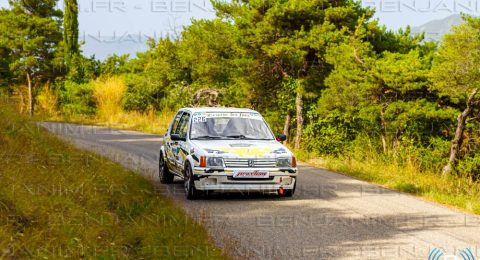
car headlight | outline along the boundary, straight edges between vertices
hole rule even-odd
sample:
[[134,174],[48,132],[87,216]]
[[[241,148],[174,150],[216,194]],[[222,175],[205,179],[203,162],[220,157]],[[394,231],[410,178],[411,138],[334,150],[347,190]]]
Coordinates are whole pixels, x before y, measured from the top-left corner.
[[277,161],[277,167],[284,168],[292,167],[292,159],[291,157],[289,158],[278,158]]
[[207,160],[207,167],[223,167],[224,165],[224,163],[222,158],[214,157],[209,157]]

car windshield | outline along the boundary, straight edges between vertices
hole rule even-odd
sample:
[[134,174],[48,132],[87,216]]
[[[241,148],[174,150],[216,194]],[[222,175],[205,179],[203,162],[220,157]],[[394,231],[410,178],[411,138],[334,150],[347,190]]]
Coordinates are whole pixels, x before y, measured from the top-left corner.
[[191,139],[218,140],[234,139],[257,140],[273,140],[274,138],[268,126],[260,115],[259,113],[195,113],[192,120]]

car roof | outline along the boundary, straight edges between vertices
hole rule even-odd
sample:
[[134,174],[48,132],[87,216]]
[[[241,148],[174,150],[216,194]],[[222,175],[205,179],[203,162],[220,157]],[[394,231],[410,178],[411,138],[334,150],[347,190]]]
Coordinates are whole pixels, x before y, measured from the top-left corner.
[[199,108],[183,108],[180,110],[186,111],[193,112],[191,113],[202,112],[254,112],[259,113],[256,111],[251,109],[243,108],[236,108],[218,107],[203,107]]

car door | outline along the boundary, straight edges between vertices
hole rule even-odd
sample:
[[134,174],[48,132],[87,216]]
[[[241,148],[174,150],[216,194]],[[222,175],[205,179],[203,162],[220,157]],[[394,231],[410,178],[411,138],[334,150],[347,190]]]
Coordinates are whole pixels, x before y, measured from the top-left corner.
[[171,140],[171,135],[174,134],[177,127],[184,112],[183,111],[179,111],[175,117],[170,125],[170,127],[165,138],[165,147],[167,162],[168,167],[172,170],[172,171],[177,172],[176,159],[175,160],[176,153],[175,155],[176,150],[177,142]]
[[189,127],[190,123],[190,113],[186,112],[184,112],[181,117],[179,121],[178,125],[175,130],[175,134],[179,135],[182,139],[186,140],[184,141],[179,141],[174,143],[173,146],[175,151],[176,169],[179,173],[183,171],[184,167],[184,163],[188,155],[187,148],[186,149],[187,145],[186,139],[187,141]]

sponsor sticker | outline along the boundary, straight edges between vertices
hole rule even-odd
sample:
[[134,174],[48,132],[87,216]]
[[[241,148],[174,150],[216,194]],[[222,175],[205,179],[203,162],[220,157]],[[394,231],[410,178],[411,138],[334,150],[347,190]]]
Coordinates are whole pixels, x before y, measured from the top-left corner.
[[246,118],[258,120],[262,120],[262,116],[258,113],[252,112],[245,113],[227,112],[204,112],[202,113],[195,113],[193,116],[193,122],[196,123],[202,123],[207,121],[207,118]]
[[262,147],[254,148],[256,147],[245,147],[247,148],[241,147],[231,147],[229,148],[223,148],[219,149],[224,152],[242,157],[261,157],[266,155],[272,152],[272,148]]
[[257,179],[269,178],[269,172],[263,171],[235,171],[233,175],[234,178],[259,178]]

